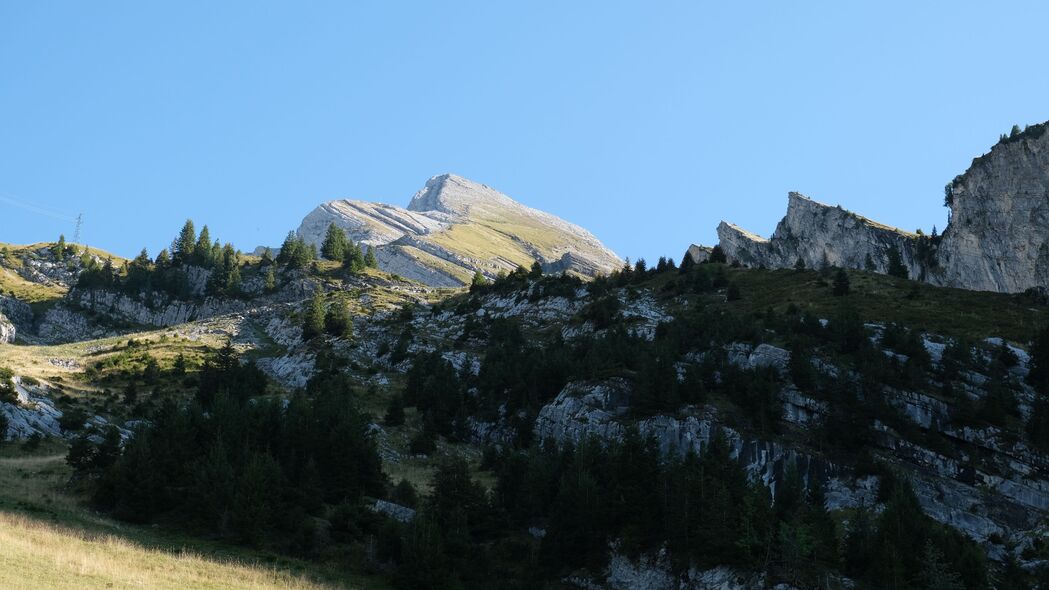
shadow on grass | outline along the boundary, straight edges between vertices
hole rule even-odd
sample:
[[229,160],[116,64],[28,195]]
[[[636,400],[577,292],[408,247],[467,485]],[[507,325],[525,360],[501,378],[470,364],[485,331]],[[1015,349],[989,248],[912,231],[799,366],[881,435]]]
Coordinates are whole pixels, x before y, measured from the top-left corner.
[[17,443],[8,442],[0,446],[0,557],[7,573],[0,573],[0,586],[9,587],[14,581],[27,588],[96,588],[121,587],[133,579],[132,585],[152,587],[349,588],[380,589],[389,587],[381,580],[356,575],[328,565],[299,560],[265,550],[256,550],[153,526],[123,523],[92,511],[66,489],[71,472],[65,461],[65,444],[52,439],[29,451]]

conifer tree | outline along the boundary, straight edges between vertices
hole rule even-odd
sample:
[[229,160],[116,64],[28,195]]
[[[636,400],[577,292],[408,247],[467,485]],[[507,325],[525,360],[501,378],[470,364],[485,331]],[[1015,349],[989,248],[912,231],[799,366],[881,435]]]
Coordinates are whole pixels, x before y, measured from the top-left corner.
[[695,265],[695,261],[690,253],[686,252],[682,259],[680,266],[678,268],[680,274],[685,274]]
[[213,248],[208,226],[204,225],[201,230],[194,248],[193,263],[206,268],[210,268],[214,260],[212,256]]
[[724,252],[720,245],[717,245],[712,248],[708,261],[711,263],[727,263],[727,257]]
[[276,275],[274,267],[271,265],[267,270],[265,278],[264,288],[267,293],[271,293],[275,291],[277,287],[276,280]]
[[474,274],[471,280],[470,289],[471,292],[475,292],[480,289],[484,288],[489,282],[479,270],[474,272]]
[[365,266],[369,268],[378,268],[378,262],[375,253],[374,248],[369,244],[365,256]]
[[343,338],[352,336],[352,320],[346,302],[340,298],[330,305],[325,315],[324,322],[325,331],[332,336]]
[[63,233],[51,251],[58,261],[64,261],[66,256],[66,251],[67,247],[65,238]]
[[158,254],[155,260],[155,267],[158,269],[165,269],[170,266],[171,262],[171,258],[167,249],[162,249]]
[[345,231],[333,222],[328,226],[321,248],[321,256],[326,259],[336,261],[342,261],[345,255],[348,240]]
[[344,251],[343,268],[354,274],[360,273],[365,267],[365,260],[360,247],[351,241],[347,245]]
[[194,225],[191,219],[187,219],[179,235],[174,242],[171,249],[175,264],[185,264],[191,261],[196,244],[196,235]]
[[833,282],[833,296],[844,296],[850,294],[850,280],[848,274],[844,269],[839,267],[836,271]]
[[887,274],[894,277],[906,279],[910,277],[907,269],[902,260],[902,256],[899,249],[896,245],[892,245],[888,250],[886,255],[888,264],[887,269]]
[[325,327],[325,305],[320,291],[317,291],[310,301],[305,311],[303,318],[303,340],[308,341],[324,333]]

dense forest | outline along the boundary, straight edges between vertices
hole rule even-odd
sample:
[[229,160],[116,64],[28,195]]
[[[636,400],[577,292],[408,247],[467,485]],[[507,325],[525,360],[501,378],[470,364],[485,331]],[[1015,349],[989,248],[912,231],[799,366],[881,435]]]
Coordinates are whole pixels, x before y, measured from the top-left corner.
[[[159,404],[123,446],[115,432],[83,432],[75,441],[68,457],[96,508],[135,522],[172,522],[223,538],[383,572],[403,588],[531,588],[552,585],[580,570],[601,571],[610,550],[632,557],[664,551],[676,571],[728,566],[801,588],[844,588],[850,579],[860,588],[1025,588],[1049,584],[1049,570],[1024,570],[1011,560],[993,565],[974,541],[925,515],[906,476],[873,455],[875,422],[907,433],[933,448],[944,447],[934,432],[920,431],[886,399],[887,387],[926,392],[954,401],[957,425],[993,426],[1040,449],[1049,450],[1049,329],[1038,332],[1026,381],[1039,393],[1029,420],[1018,411],[1016,356],[1007,346],[953,339],[933,364],[917,330],[889,323],[874,337],[851,303],[848,274],[824,270],[828,288],[841,301],[834,316],[822,320],[792,304],[782,312],[737,313],[718,305],[695,305],[660,323],[651,338],[635,332],[623,311],[623,301],[650,291],[664,296],[722,294],[729,300],[746,296],[723,263],[696,264],[688,257],[679,265],[665,258],[649,269],[643,260],[588,283],[569,276],[544,276],[538,265],[487,281],[478,275],[468,292],[425,310],[406,309],[388,321],[396,342],[376,353],[394,362],[410,361],[402,390],[393,395],[383,417],[360,412],[361,387],[324,335],[346,333],[325,328],[323,301],[312,301],[317,370],[306,386],[284,399],[269,394],[266,377],[250,362],[242,363],[230,346],[215,352],[198,373],[194,400]],[[762,439],[790,436],[802,447],[879,481],[876,506],[829,513],[822,482],[790,469],[773,490],[748,475],[719,436],[699,453],[661,455],[654,441],[631,428],[621,440],[583,440],[577,444],[535,439],[531,426],[538,412],[572,381],[619,378],[630,384],[630,413],[637,420],[704,404],[718,404],[729,427]],[[566,340],[559,329],[535,332],[513,318],[477,317],[486,297],[507,295],[534,301],[555,297],[587,300],[576,318],[597,328],[590,336]],[[411,443],[413,454],[432,454],[438,467],[428,491],[385,476],[373,425],[399,426],[411,407],[422,424]],[[456,369],[438,350],[411,352],[413,318],[448,312],[466,318],[462,334],[448,349],[480,345],[482,362],[477,372]],[[513,443],[487,447],[481,467],[491,482],[483,485],[460,458],[435,454],[436,440],[469,442],[473,420],[504,423]],[[803,389],[831,409],[819,423],[802,430],[784,422],[779,392],[787,382]],[[726,351],[732,343],[778,342],[792,352],[786,372],[734,365]],[[993,377],[987,395],[976,403],[961,393],[961,375],[974,369]],[[368,508],[379,498],[417,511],[411,519],[391,518]],[[367,253],[344,242],[336,253],[326,241],[325,255],[363,261]],[[290,235],[276,263],[293,264],[295,238]],[[834,364],[840,372],[817,370],[816,360]]]

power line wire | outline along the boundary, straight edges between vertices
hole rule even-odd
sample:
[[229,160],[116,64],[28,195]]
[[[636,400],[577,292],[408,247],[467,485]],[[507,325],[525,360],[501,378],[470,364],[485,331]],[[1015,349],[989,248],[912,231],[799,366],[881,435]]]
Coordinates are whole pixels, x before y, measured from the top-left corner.
[[23,201],[2,193],[0,193],[0,203],[4,203],[33,213],[72,223],[76,221],[74,217],[65,214],[57,210]]

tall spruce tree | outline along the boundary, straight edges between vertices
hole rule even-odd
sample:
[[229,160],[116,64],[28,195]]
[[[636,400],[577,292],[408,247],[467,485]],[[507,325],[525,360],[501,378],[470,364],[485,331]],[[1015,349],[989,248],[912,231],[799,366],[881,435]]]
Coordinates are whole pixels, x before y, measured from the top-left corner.
[[894,277],[905,279],[909,279],[909,273],[906,266],[903,263],[902,256],[899,249],[896,245],[892,245],[888,250],[886,254],[888,263],[887,270],[887,274]]
[[204,225],[201,230],[194,248],[192,263],[207,268],[211,268],[216,260],[213,256],[213,247],[208,226]]
[[172,245],[172,254],[175,264],[186,264],[190,262],[193,256],[196,245],[196,235],[193,220],[187,219],[182,229]]
[[334,223],[330,223],[327,229],[326,234],[321,247],[321,256],[327,260],[342,261],[344,257],[348,241],[345,231]]

